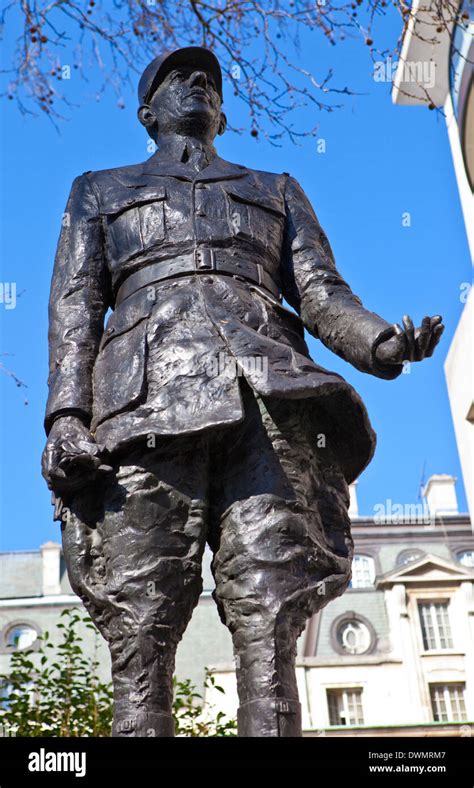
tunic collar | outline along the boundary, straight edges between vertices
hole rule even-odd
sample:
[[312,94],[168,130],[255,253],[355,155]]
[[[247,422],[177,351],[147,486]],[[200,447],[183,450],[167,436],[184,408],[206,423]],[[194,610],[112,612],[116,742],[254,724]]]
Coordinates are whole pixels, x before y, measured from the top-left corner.
[[191,156],[197,151],[202,154],[203,158],[202,170],[213,161],[217,154],[216,150],[212,144],[205,145],[192,138],[175,135],[163,140],[160,145],[159,152],[162,157],[170,158],[178,162],[186,164]]

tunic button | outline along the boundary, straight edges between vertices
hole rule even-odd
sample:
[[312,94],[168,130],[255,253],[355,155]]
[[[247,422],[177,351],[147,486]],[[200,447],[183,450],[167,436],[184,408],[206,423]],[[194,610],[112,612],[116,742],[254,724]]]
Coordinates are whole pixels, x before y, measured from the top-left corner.
[[207,284],[209,284],[213,283],[213,280],[211,276],[204,276],[203,278],[202,276],[202,281]]
[[132,203],[134,202],[133,198],[128,198],[130,199],[126,199],[128,200],[126,201],[128,205],[134,204]]

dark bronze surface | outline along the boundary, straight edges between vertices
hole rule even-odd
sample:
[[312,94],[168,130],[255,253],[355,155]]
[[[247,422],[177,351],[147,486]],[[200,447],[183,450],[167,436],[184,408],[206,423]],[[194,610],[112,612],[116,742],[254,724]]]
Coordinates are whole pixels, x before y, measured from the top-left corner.
[[212,140],[225,130],[219,71],[210,55],[195,48],[157,58],[147,69],[139,87],[139,119],[158,144],[158,152],[142,164],[83,174],[73,182],[58,246],[50,295],[50,369],[43,473],[56,499],[56,516],[62,520],[64,554],[72,587],[83,601],[111,650],[115,701],[114,736],[172,736],[171,685],[176,649],[201,592],[201,558],[207,542],[213,551],[214,597],[222,620],[233,635],[240,706],[239,736],[301,736],[301,717],[294,667],[297,639],[308,617],[344,591],[350,579],[353,543],[350,534],[348,486],[372,458],[376,439],[360,396],[343,378],[316,365],[309,356],[304,328],[357,369],[388,380],[399,376],[404,362],[431,355],[443,329],[440,316],[425,319],[417,331],[406,315],[403,329],[366,310],[337,271],[330,245],[301,186],[292,176],[252,170],[219,158]]

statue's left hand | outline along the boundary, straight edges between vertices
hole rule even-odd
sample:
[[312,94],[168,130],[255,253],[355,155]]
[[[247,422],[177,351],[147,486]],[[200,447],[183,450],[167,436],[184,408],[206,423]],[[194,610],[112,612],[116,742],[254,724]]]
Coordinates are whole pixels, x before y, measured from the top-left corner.
[[421,327],[415,329],[412,319],[406,314],[403,318],[404,331],[398,324],[394,327],[397,332],[392,338],[380,343],[375,352],[376,359],[383,364],[400,364],[404,361],[420,361],[432,355],[439,341],[444,330],[444,326],[440,314],[432,317],[427,316],[423,318]]

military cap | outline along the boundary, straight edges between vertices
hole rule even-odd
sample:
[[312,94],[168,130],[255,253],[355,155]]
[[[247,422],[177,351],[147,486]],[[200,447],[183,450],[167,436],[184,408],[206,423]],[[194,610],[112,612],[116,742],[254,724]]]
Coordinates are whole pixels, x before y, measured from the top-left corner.
[[222,101],[223,101],[222,86],[222,74],[219,61],[212,51],[204,47],[186,47],[171,51],[164,52],[158,56],[145,68],[140,79],[138,87],[138,96],[140,105],[148,103],[156,89],[170,71],[177,66],[185,65],[210,71],[214,76],[216,87]]

